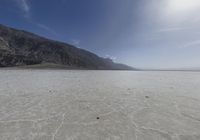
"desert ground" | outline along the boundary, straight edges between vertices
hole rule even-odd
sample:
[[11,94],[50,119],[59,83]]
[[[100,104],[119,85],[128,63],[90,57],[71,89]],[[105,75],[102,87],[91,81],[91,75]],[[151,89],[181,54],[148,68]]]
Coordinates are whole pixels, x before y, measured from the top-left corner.
[[21,70],[2,69],[0,72],[0,140],[200,140],[200,72],[170,71],[102,71],[72,70],[33,70],[29,69]]

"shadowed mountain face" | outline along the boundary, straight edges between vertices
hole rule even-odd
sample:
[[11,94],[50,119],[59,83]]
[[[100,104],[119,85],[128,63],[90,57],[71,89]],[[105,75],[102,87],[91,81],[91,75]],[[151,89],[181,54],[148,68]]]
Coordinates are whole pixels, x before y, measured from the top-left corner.
[[59,65],[68,66],[81,69],[95,69],[99,70],[103,69],[112,70],[134,70],[133,68],[126,65],[114,63],[112,60],[108,59],[102,58],[92,53],[82,49],[80,49],[68,44],[47,39],[25,31],[15,29],[0,25],[0,67],[21,66],[32,65],[37,64],[41,64],[49,63]]

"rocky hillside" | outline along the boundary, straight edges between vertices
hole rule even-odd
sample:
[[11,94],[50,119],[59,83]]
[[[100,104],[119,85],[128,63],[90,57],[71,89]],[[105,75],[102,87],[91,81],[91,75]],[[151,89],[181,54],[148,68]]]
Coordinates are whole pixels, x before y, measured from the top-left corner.
[[56,41],[50,40],[28,32],[7,27],[0,24],[0,67],[22,66],[38,64],[44,64],[48,63],[67,66],[73,67],[75,68],[92,69],[103,70],[101,69],[110,70],[134,70],[133,68],[126,65],[114,63],[112,60],[108,59],[102,58],[88,51],[81,49],[77,48],[74,46],[64,43]]

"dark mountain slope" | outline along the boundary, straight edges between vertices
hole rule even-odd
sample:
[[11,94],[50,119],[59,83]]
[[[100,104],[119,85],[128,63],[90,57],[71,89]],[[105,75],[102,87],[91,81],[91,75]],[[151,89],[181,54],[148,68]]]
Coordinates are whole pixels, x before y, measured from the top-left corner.
[[109,69],[118,70],[133,70],[133,68],[126,65],[121,64],[117,64],[113,62],[109,59],[102,58],[88,51],[74,47],[74,46],[64,43],[47,39],[31,33],[24,31],[15,29],[0,25],[0,67],[19,66],[39,64],[50,63],[61,65],[69,66],[78,68],[89,69],[104,69],[111,70]]

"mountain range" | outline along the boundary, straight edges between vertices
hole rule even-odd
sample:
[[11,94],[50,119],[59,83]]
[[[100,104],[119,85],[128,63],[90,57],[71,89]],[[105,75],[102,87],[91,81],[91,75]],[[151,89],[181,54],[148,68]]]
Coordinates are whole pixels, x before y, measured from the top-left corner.
[[111,59],[99,57],[99,56],[86,50],[78,48],[72,45],[65,43],[48,39],[35,34],[29,32],[8,27],[0,24],[0,67],[6,67],[25,66],[49,67],[47,66],[61,67],[75,69],[83,69],[106,70],[136,70],[129,66],[122,64],[114,63]]

